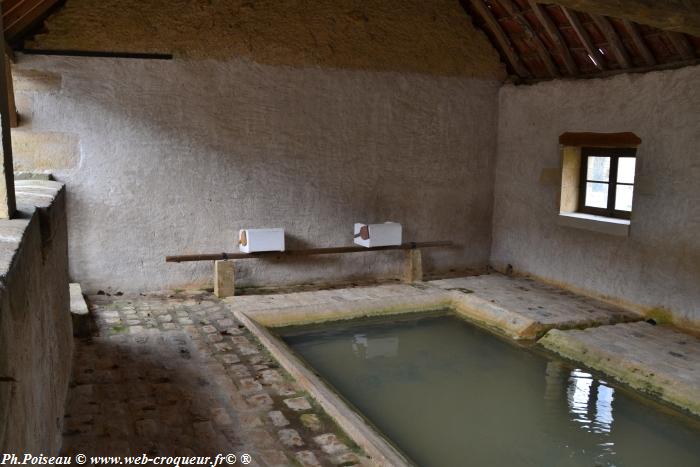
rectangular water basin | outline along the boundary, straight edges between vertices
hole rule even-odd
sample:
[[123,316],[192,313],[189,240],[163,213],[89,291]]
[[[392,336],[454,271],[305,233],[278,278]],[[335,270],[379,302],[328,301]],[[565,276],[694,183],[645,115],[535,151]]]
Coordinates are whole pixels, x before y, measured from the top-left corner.
[[336,391],[414,462],[421,466],[531,466],[536,467],[591,466],[700,466],[700,421],[618,388],[584,369],[574,367],[553,356],[503,340],[449,313],[445,313],[397,318],[347,321],[275,330],[276,334]]

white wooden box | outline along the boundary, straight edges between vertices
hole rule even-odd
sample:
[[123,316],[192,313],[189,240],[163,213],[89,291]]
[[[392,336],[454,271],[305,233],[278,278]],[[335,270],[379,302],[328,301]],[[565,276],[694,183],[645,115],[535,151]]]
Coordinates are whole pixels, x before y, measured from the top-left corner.
[[374,247],[400,245],[402,242],[402,224],[393,222],[388,222],[380,224],[376,224],[354,223],[354,243],[369,248]]
[[239,248],[241,252],[248,253],[270,251],[285,251],[285,237],[283,228],[266,228],[264,229],[243,229],[239,231]]

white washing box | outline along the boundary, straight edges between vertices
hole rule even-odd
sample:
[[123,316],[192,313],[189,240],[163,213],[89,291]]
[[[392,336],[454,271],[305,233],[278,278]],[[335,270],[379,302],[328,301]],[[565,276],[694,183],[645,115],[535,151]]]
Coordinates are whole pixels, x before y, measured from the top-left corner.
[[388,222],[380,224],[374,224],[354,223],[354,243],[369,248],[373,247],[401,245],[402,241],[402,224],[393,222]]
[[239,231],[239,249],[241,252],[248,253],[270,251],[285,251],[285,240],[284,229],[280,228],[267,228],[265,229],[243,229]]

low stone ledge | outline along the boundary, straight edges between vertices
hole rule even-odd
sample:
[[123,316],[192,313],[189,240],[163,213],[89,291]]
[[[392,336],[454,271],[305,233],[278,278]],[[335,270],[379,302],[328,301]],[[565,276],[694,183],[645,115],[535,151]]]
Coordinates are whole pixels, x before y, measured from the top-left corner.
[[[419,289],[409,285],[363,287],[270,296],[231,297],[225,300],[232,312],[243,311],[250,317],[265,327],[281,327],[293,325],[302,325],[367,317],[433,310],[451,307],[451,300],[449,294],[434,288]],[[249,298],[242,302],[241,298]]]
[[579,362],[591,368],[602,372],[618,381],[644,393],[660,399],[700,416],[700,339],[665,326],[656,326],[643,322],[603,326],[582,330],[551,330],[537,343],[544,347],[570,360]]
[[3,422],[0,427],[0,445],[5,453],[42,452],[46,454],[57,454],[60,446],[64,405],[68,387],[72,353],[72,337],[68,287],[67,233],[65,214],[65,192],[62,184],[46,180],[18,180],[16,184],[17,218],[0,220],[0,329],[0,397],[0,406]]
[[385,467],[409,467],[415,465],[379,433],[359,414],[351,408],[310,369],[299,360],[287,346],[244,312],[236,311],[234,315],[265,347],[280,364],[321,406],[326,412],[371,458],[371,465]]
[[483,326],[517,340],[535,340],[551,329],[577,329],[625,322],[640,321],[643,317],[636,313],[594,299],[569,292],[529,278],[512,277],[495,273],[476,276],[438,280],[429,282],[430,286],[449,291],[453,304],[453,308],[461,315]]

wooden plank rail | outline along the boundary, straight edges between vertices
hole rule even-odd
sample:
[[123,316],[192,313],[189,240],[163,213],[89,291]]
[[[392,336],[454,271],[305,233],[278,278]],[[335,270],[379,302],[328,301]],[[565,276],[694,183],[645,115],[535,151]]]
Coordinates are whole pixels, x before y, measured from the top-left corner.
[[166,256],[166,262],[174,262],[178,263],[183,262],[229,260],[236,259],[247,259],[294,256],[306,256],[332,254],[357,253],[375,251],[402,250],[409,250],[425,248],[446,247],[454,246],[453,241],[436,241],[432,242],[410,242],[399,245],[369,248],[358,246],[332,247],[316,248],[293,250],[288,250],[281,252],[230,253],[199,254],[185,255]]

